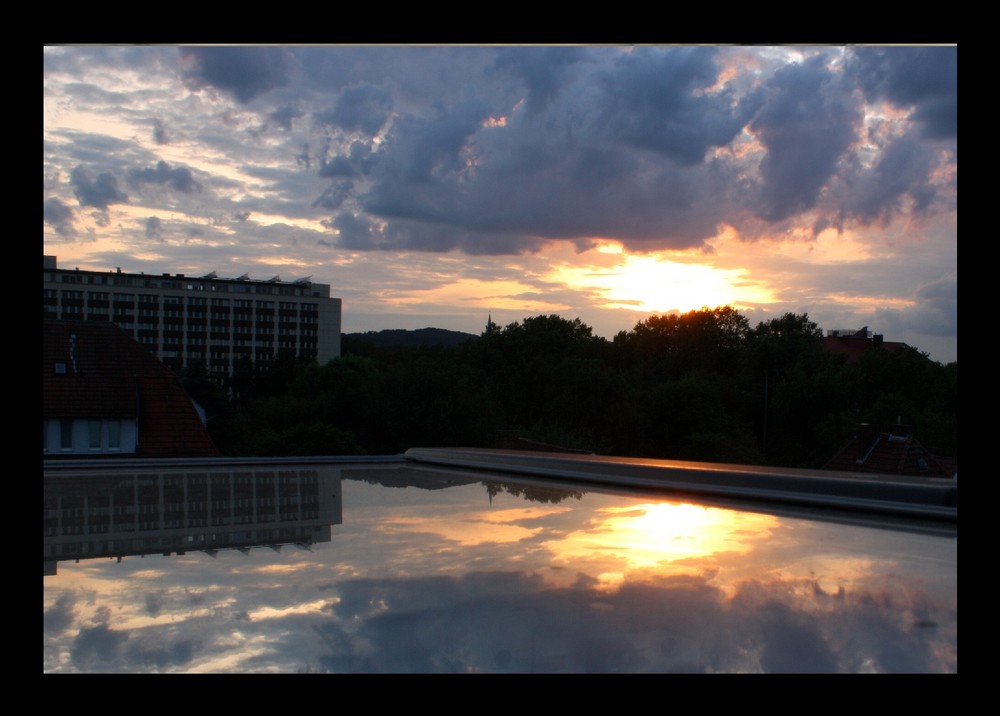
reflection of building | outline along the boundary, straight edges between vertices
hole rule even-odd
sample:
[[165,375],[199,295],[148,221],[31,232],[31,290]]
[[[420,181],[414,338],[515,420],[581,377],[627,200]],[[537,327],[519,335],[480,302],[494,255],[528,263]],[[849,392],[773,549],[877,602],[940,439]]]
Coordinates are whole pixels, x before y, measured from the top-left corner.
[[217,277],[214,272],[197,278],[176,274],[153,275],[58,269],[55,256],[45,256],[43,274],[43,317],[48,318],[113,322],[175,370],[201,362],[216,379],[231,376],[235,367],[244,360],[263,366],[285,351],[297,357],[315,358],[322,364],[340,355],[341,323],[341,299],[330,297],[330,286],[303,279],[287,283],[276,276],[269,280],[250,280],[246,275],[233,279]]
[[213,471],[153,474],[122,474],[117,470],[107,476],[45,476],[43,502],[43,538],[45,574],[54,574],[56,561],[152,554],[183,554],[188,551],[203,551],[212,555],[219,549],[245,550],[258,546],[277,548],[285,544],[305,545],[331,541],[330,525],[342,523],[340,476],[321,475],[315,470],[284,469],[280,470]]
[[46,457],[131,455],[139,457],[208,456],[218,454],[198,411],[174,373],[117,327],[108,322],[43,320],[43,452]]

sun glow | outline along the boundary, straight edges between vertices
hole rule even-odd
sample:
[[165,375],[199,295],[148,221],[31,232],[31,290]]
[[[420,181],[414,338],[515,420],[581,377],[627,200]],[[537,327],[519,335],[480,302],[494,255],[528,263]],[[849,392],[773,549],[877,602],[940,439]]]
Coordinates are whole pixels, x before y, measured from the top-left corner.
[[706,265],[674,261],[653,255],[623,255],[622,262],[610,267],[580,267],[564,266],[558,269],[553,277],[576,288],[590,289],[597,292],[599,304],[605,308],[653,312],[685,311],[727,305],[740,308],[750,304],[772,303],[776,300],[772,290],[759,282],[748,280],[744,269],[721,269]]
[[[767,538],[778,524],[777,517],[733,512],[724,509],[677,503],[649,503],[605,510],[607,517],[592,528],[571,533],[563,540],[548,545],[564,560],[571,562],[604,557],[613,558],[618,565],[634,569],[661,569],[670,564],[677,568],[671,572],[684,572],[686,567],[696,568],[697,563],[692,560],[724,552],[738,554],[750,551],[759,540]],[[617,571],[608,563],[602,572],[611,573]],[[674,563],[689,561],[687,565]]]

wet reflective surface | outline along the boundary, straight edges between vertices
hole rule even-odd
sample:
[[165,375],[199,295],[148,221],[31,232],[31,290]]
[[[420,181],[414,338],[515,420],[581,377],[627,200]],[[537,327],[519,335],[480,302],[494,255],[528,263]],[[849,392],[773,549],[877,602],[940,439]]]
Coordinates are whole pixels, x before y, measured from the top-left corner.
[[476,473],[403,464],[130,473],[45,479],[44,667],[45,672],[310,672],[365,673],[820,672],[957,672],[957,538],[727,508],[635,491],[606,492]]

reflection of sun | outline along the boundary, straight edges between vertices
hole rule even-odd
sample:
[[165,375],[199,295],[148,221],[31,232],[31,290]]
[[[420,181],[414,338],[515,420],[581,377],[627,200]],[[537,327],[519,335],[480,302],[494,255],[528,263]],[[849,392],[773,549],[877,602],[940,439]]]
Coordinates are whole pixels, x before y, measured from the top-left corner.
[[[573,532],[563,540],[546,544],[557,554],[558,559],[579,563],[584,560],[600,568],[598,573],[616,573],[623,563],[632,569],[661,569],[672,565],[671,574],[697,567],[696,560],[722,552],[747,553],[755,542],[770,535],[771,531],[778,523],[774,516],[740,512],[688,504],[663,502],[639,504],[624,508],[610,508],[602,511],[608,516],[590,529]],[[675,564],[684,561],[686,566]]]

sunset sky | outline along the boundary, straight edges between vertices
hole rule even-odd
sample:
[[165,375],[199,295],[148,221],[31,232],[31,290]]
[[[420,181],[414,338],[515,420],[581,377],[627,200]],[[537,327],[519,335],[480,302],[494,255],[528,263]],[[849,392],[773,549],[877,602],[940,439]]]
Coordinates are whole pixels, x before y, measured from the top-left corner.
[[957,360],[957,46],[48,46],[43,49],[43,248],[65,268],[238,277],[296,279],[310,277],[343,299],[344,332],[433,326],[479,334],[490,316],[500,325],[542,313],[580,319],[608,339],[654,314],[732,304],[754,324],[787,312],[806,313],[824,329],[866,327],[890,341],[905,341],[944,363]]

